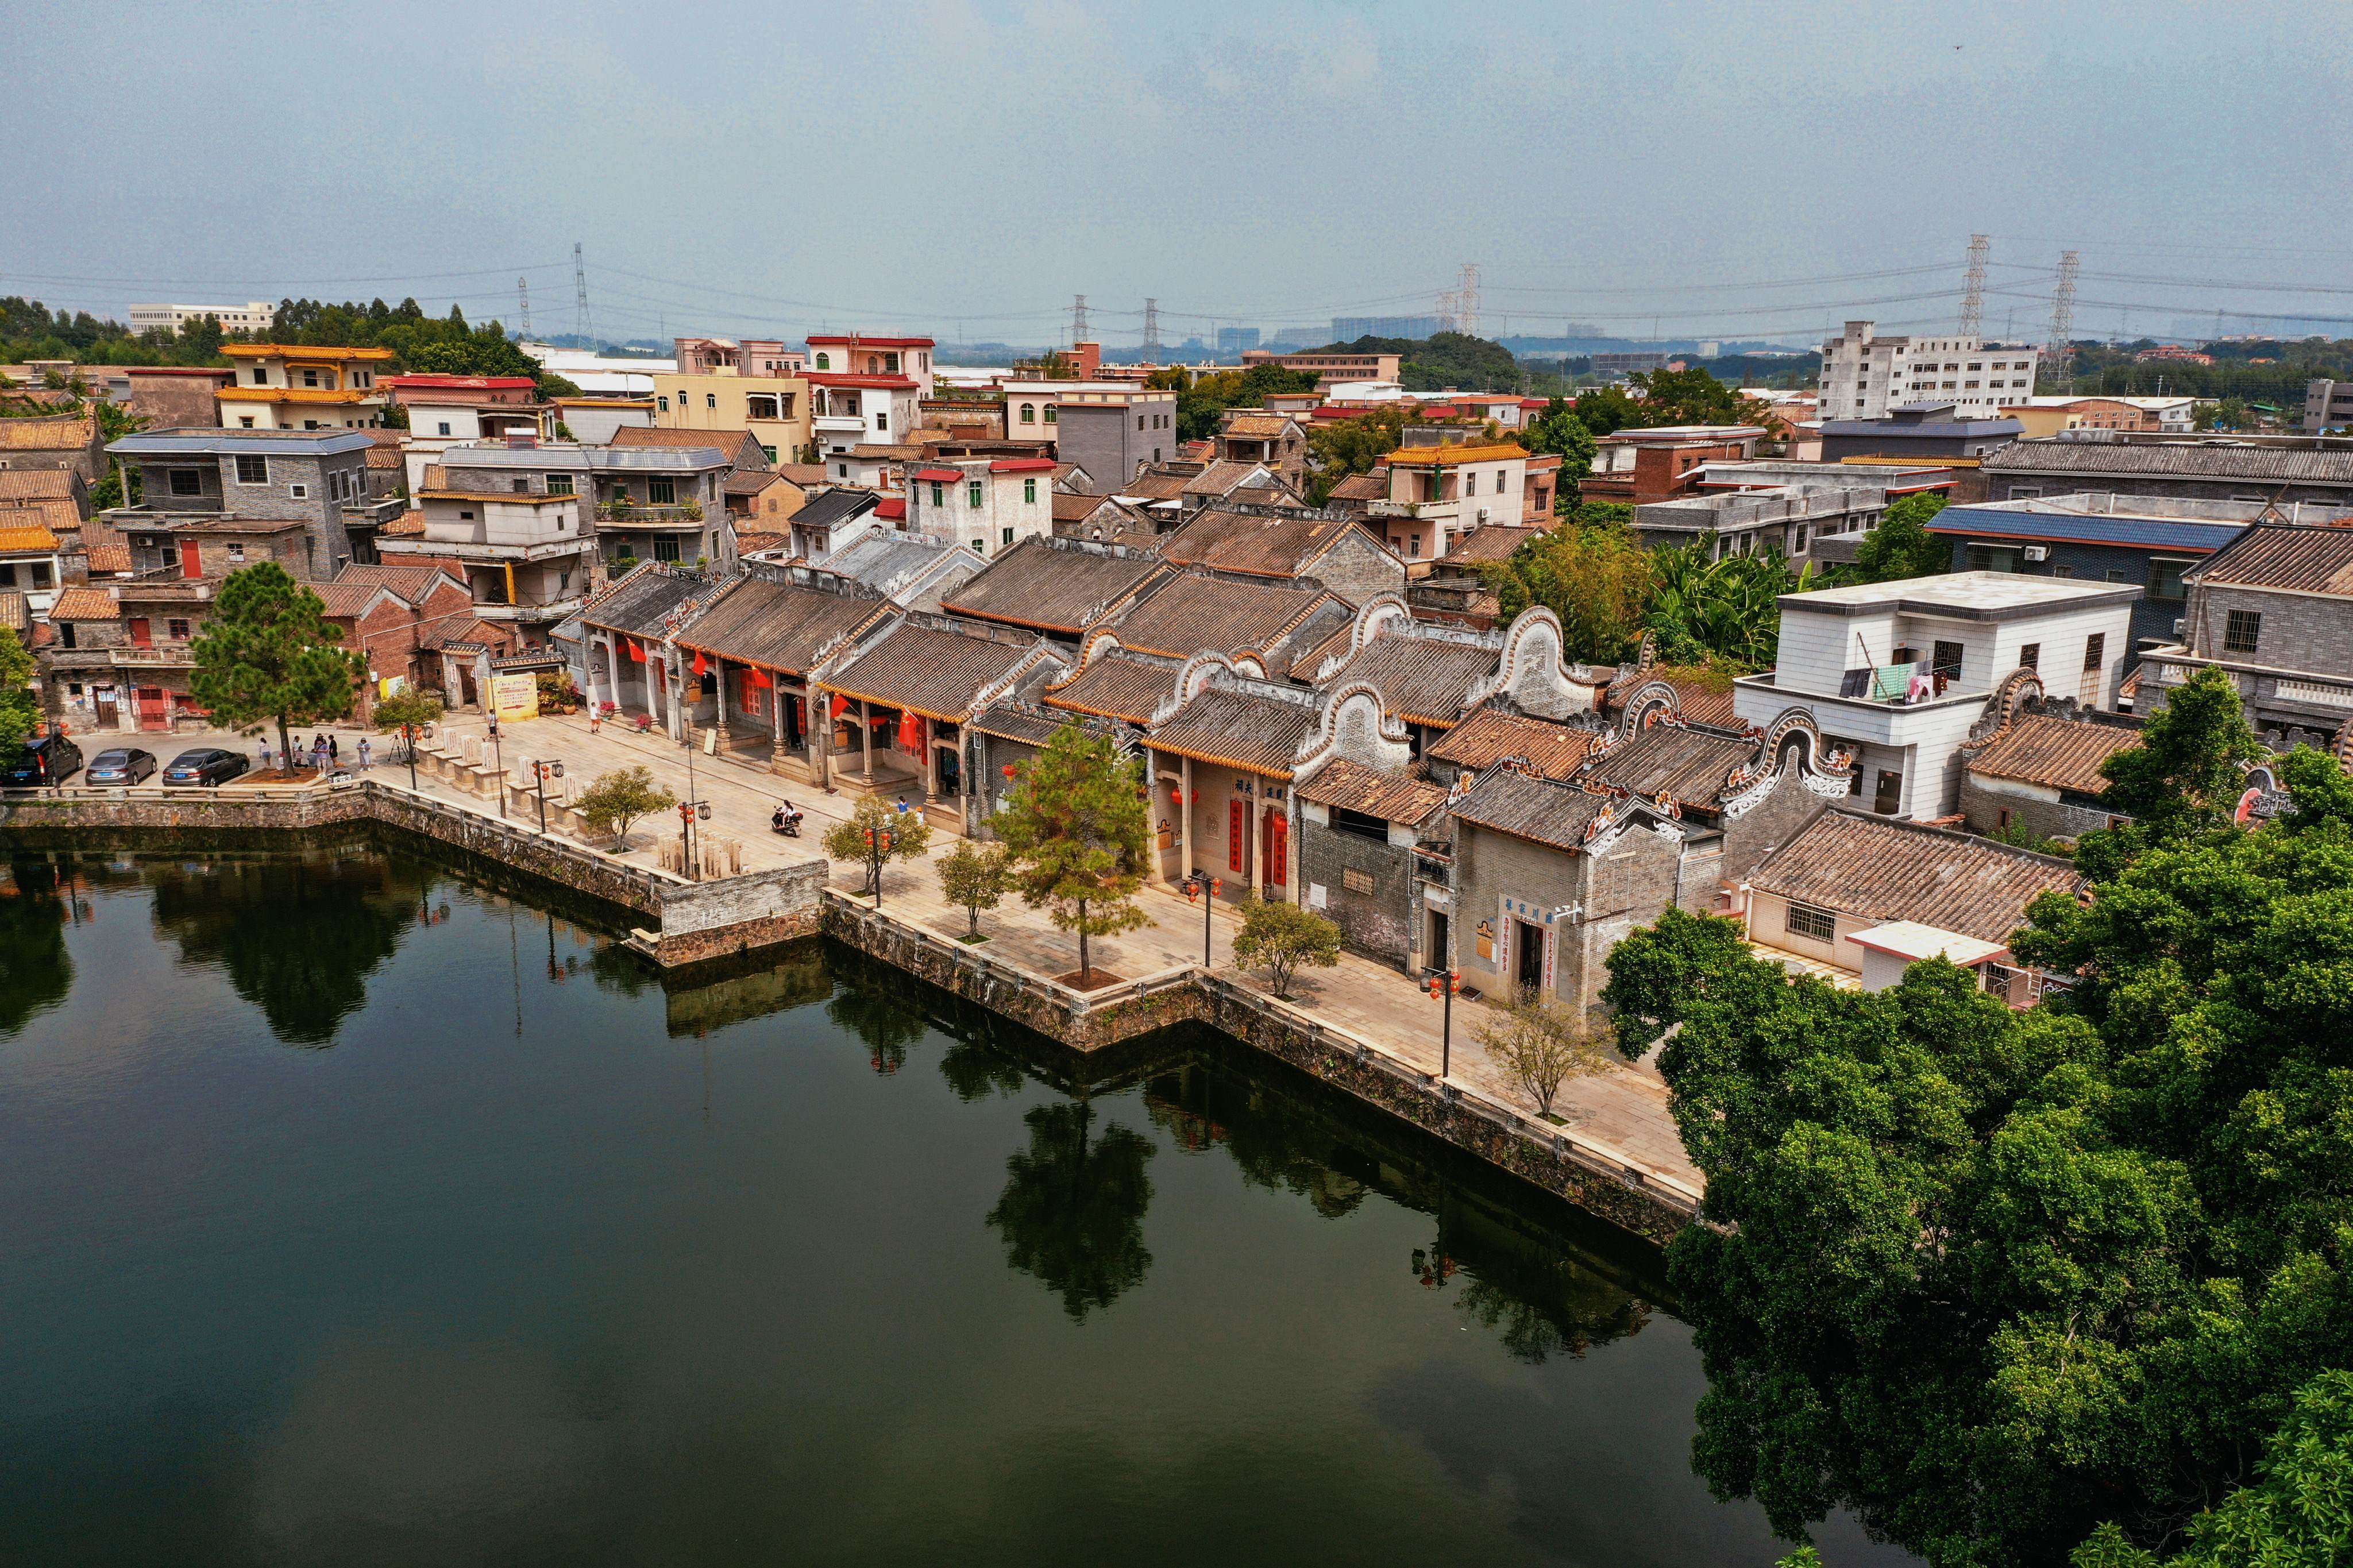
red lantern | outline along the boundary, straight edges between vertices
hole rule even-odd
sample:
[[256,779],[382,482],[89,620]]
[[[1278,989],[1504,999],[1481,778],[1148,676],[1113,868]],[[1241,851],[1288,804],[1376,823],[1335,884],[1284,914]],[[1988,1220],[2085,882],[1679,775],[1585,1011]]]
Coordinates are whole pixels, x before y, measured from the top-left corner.
[[1211,890],[1214,897],[1222,893],[1222,878],[1213,879]]
[[1187,880],[1184,885],[1184,890],[1189,903],[1194,901],[1198,899],[1199,889],[1197,881]]
[[1004,776],[1008,779],[1015,778],[1017,772],[1017,765],[1012,763],[1003,764],[1002,771]]

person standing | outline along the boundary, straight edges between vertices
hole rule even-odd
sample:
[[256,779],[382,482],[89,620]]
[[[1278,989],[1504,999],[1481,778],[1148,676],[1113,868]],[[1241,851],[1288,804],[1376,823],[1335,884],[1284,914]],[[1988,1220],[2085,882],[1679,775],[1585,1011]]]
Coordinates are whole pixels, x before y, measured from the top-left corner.
[[357,768],[363,773],[367,772],[372,764],[372,750],[370,739],[363,735],[357,742]]
[[272,766],[273,750],[268,738],[265,733],[260,740],[259,751],[259,769],[266,773]]
[[322,732],[315,737],[312,752],[315,770],[322,774],[326,773],[328,765],[328,742]]

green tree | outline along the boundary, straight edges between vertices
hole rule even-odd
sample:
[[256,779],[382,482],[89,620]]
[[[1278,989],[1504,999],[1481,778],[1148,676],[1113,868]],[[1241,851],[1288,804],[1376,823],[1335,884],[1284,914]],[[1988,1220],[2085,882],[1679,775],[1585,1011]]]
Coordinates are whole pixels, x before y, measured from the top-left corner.
[[1567,658],[1582,662],[1616,663],[1630,656],[1641,639],[1654,573],[1653,555],[1624,524],[1584,524],[1581,516],[1526,541],[1506,561],[1482,568],[1481,576],[1498,595],[1501,616],[1507,622],[1531,605],[1551,608],[1562,624]]
[[193,647],[195,662],[189,684],[195,700],[229,725],[242,727],[274,720],[282,754],[291,752],[290,726],[338,719],[350,712],[364,664],[361,655],[341,648],[342,630],[325,619],[321,597],[273,563],[265,562],[228,574]]
[[1943,574],[1951,571],[1952,542],[1927,531],[1926,525],[1946,507],[1946,499],[1941,494],[1923,493],[1902,498],[1890,504],[1859,545],[1853,580],[1869,584]]
[[1555,499],[1555,514],[1565,519],[1576,510],[1578,484],[1590,473],[1598,450],[1594,433],[1563,398],[1553,397],[1545,411],[1525,427],[1521,439],[1532,454],[1557,454],[1561,459]]
[[1718,1495],[1755,1497],[1787,1539],[1839,1508],[1934,1563],[1988,1568],[2056,1562],[2104,1521],[2132,1547],[2158,1548],[2242,1480],[2306,1384],[2353,1361],[2353,845],[2339,789],[2269,826],[2150,840],[2092,891],[2038,899],[2010,944],[2020,961],[2073,984],[2021,1013],[1982,993],[1969,973],[1929,960],[1878,994],[1838,991],[1750,956],[1736,922],[1670,910],[1614,950],[1604,995],[1628,1055],[1655,1045],[1684,1146],[1706,1178],[1705,1218],[1670,1247],[1669,1269],[1706,1365],[1694,1461]]
[[575,807],[591,826],[613,834],[616,850],[627,849],[628,829],[634,822],[652,813],[667,810],[678,803],[672,792],[658,784],[648,766],[637,764],[600,774],[575,801]]
[[991,822],[1008,850],[1015,887],[1029,908],[1047,907],[1057,929],[1078,933],[1081,979],[1092,973],[1089,938],[1136,929],[1148,918],[1134,900],[1152,844],[1142,762],[1120,759],[1109,736],[1090,735],[1074,724],[1065,724],[1036,756],[1019,766],[1011,799]]
[[[2229,822],[2245,790],[2245,767],[2269,755],[2249,724],[2233,676],[2210,666],[2167,692],[2165,706],[2152,713],[2141,731],[2140,744],[2111,754],[2100,766],[2107,784],[2101,799],[2109,811],[2134,818],[2126,847],[2147,838],[2173,838],[2205,833]],[[2112,859],[2116,848],[2111,840],[2103,850]]]
[[1608,1051],[1601,1036],[1561,999],[1525,988],[1475,1026],[1472,1037],[1531,1098],[1542,1114],[1549,1117],[1559,1089],[1567,1079],[1600,1072],[1608,1064]]
[[860,865],[865,883],[860,890],[873,897],[879,908],[883,868],[892,860],[918,858],[928,850],[932,830],[920,812],[898,810],[876,795],[861,797],[849,818],[827,831],[821,846],[829,858]]
[[36,664],[13,629],[0,626],[0,758],[14,758],[41,721],[39,701],[32,687]]
[[1275,995],[1287,998],[1292,979],[1299,966],[1333,967],[1338,963],[1341,945],[1340,927],[1326,917],[1289,901],[1259,897],[1244,905],[1242,923],[1233,941],[1234,961],[1243,968],[1265,966]]
[[1143,1243],[1141,1221],[1154,1191],[1145,1167],[1155,1152],[1150,1142],[1130,1128],[1113,1125],[1090,1142],[1091,1108],[1083,1101],[1035,1107],[1025,1114],[1030,1145],[1008,1159],[1008,1182],[987,1222],[1002,1236],[1009,1266],[1038,1279],[1059,1296],[1073,1322],[1082,1322],[1089,1311],[1106,1309],[1124,1291],[1142,1282],[1153,1258]]
[[1402,446],[1406,416],[1403,408],[1391,405],[1353,417],[1314,425],[1308,432],[1309,455],[1314,468],[1310,497],[1320,506],[1343,479],[1371,472],[1381,461]]
[[960,838],[937,865],[944,895],[950,902],[968,910],[968,940],[979,938],[978,914],[983,909],[995,910],[1011,887],[1008,853],[1003,844],[983,846],[968,838]]
[[1607,385],[1578,392],[1573,401],[1573,409],[1578,419],[1597,437],[1613,434],[1621,429],[1644,423],[1642,406],[1621,386]]
[[1698,664],[1719,660],[1745,672],[1773,664],[1778,642],[1779,597],[1792,587],[1778,549],[1754,555],[1727,553],[1715,557],[1715,535],[1707,531],[1688,545],[1659,550],[1651,555],[1652,576],[1643,617],[1655,637],[1662,658],[1674,664]]
[[1662,369],[1637,374],[1630,378],[1638,394],[1639,416],[1629,423],[1648,426],[1691,425],[1765,425],[1770,408],[1762,400],[1746,396],[1722,383],[1705,369],[1694,366],[1682,370]]

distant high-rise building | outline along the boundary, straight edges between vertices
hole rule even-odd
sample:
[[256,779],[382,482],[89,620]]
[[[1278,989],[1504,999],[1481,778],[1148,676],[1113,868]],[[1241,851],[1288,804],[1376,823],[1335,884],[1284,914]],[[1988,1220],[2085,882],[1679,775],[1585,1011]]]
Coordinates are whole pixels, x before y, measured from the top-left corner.
[[1219,353],[1238,353],[1259,347],[1261,340],[1261,329],[1254,327],[1221,326],[1217,330],[1217,349]]
[[224,331],[230,333],[269,331],[274,323],[275,307],[266,301],[250,301],[243,305],[206,305],[168,303],[135,304],[129,308],[130,328],[134,333],[153,330],[176,331],[186,323],[208,315],[217,318]]
[[1933,402],[1956,405],[1966,417],[1992,417],[2004,405],[2026,403],[2035,391],[2036,354],[2028,345],[1989,342],[1976,336],[1922,337],[1877,335],[1872,321],[1847,321],[1843,334],[1822,344],[1820,411],[1825,419],[1878,419],[1908,404]]
[[1366,336],[1419,340],[1429,338],[1440,330],[1441,324],[1436,315],[1401,316],[1335,318],[1332,322],[1333,339],[1335,342],[1350,342]]

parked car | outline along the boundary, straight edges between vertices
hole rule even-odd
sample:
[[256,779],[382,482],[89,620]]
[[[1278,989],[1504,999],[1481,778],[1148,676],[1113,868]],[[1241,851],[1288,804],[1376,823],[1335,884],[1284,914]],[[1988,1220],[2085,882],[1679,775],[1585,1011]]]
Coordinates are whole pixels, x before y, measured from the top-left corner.
[[0,784],[14,788],[45,787],[58,785],[83,766],[84,757],[78,745],[65,735],[53,733],[28,739],[0,777]]
[[145,781],[158,770],[158,761],[150,752],[133,748],[115,748],[100,752],[90,763],[85,776],[85,784],[112,785],[135,784]]
[[210,747],[191,749],[175,757],[163,773],[165,785],[215,786],[247,773],[251,765],[249,759],[238,752]]

